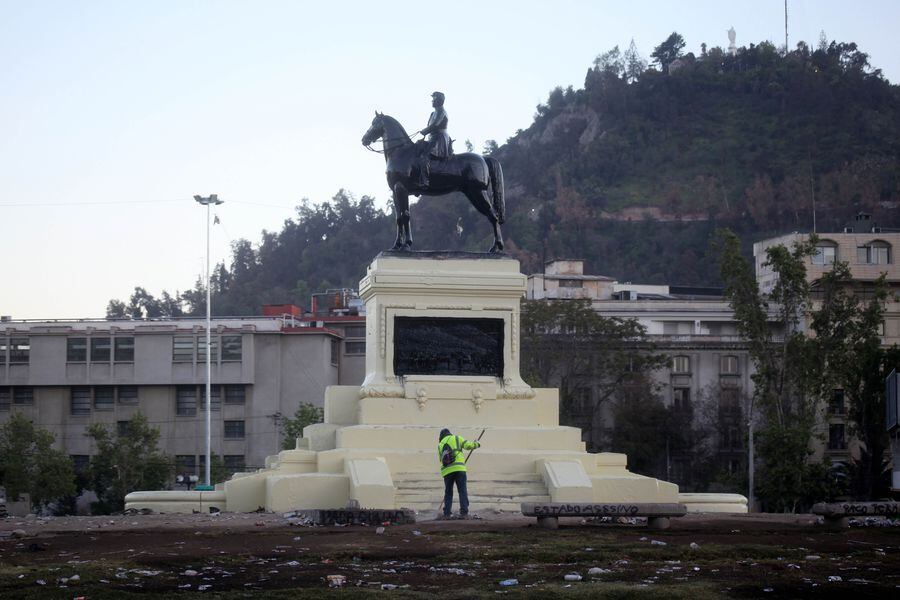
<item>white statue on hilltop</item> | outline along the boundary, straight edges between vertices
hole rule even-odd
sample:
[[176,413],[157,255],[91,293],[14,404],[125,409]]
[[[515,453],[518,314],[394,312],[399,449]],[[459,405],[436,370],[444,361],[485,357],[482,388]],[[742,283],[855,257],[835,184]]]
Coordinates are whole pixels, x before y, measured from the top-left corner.
[[737,48],[735,43],[736,37],[736,33],[732,25],[728,31],[727,29],[727,33],[729,40],[729,44],[728,49],[732,56],[736,55]]

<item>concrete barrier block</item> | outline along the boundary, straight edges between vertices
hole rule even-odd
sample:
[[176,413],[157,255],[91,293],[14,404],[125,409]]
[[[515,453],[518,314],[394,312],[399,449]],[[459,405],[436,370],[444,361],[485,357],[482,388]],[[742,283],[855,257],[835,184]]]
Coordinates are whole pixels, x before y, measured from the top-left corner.
[[553,502],[591,502],[593,498],[593,484],[580,460],[548,460],[540,459],[538,463],[538,471],[543,478]]
[[345,461],[345,467],[346,473],[349,478],[349,498],[356,501],[360,507],[370,509],[394,509],[394,484],[387,464],[384,458],[378,457],[366,458],[349,459]]
[[293,510],[320,508],[340,508],[345,507],[349,498],[349,476],[342,474],[308,473],[304,474],[278,475],[271,476],[266,479],[266,502],[265,509],[274,512],[285,512]]

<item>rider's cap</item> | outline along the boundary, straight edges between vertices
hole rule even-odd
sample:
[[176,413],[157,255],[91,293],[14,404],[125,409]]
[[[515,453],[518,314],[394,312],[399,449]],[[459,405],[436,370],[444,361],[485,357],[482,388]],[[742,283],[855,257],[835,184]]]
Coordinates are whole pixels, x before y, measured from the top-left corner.
[[445,96],[442,92],[436,91],[432,93],[432,97],[437,99],[442,102],[445,100]]

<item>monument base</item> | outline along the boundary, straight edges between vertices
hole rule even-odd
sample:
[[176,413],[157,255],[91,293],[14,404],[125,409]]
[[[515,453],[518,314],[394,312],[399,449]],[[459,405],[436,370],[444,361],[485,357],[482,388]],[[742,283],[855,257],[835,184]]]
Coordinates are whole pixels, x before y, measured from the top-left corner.
[[437,446],[442,427],[473,441],[484,430],[481,446],[468,461],[470,510],[520,510],[521,503],[679,503],[711,512],[747,512],[746,499],[738,495],[681,495],[675,484],[628,472],[625,455],[611,453],[587,454],[579,429],[559,425],[558,389],[532,389],[519,374],[520,302],[526,283],[516,260],[494,256],[487,259],[466,254],[392,254],[376,257],[359,287],[366,306],[366,378],[361,386],[332,386],[326,391],[324,423],[307,426],[295,449],[267,458],[265,470],[236,475],[202,498],[181,492],[137,492],[126,496],[126,507],[181,513],[211,507],[229,511],[320,509],[352,507],[389,510],[407,508],[423,512],[437,511],[444,497]]
[[691,512],[747,513],[747,500],[738,494],[680,494],[675,484],[628,472],[626,455],[613,453],[587,454],[578,429],[556,424],[558,398],[556,389],[535,389],[533,399],[518,400],[522,414],[538,415],[539,425],[504,425],[491,422],[505,417],[504,411],[478,413],[471,402],[457,399],[431,399],[423,411],[415,399],[394,398],[389,410],[408,421],[428,409],[444,416],[443,425],[366,423],[353,422],[356,415],[363,414],[366,403],[361,387],[335,386],[328,389],[325,404],[326,422],[307,427],[296,448],[268,458],[264,470],[236,475],[216,487],[216,492],[137,492],[127,495],[125,508],[148,508],[158,512],[206,512],[211,508],[233,512],[250,512],[260,508],[277,513],[303,509],[338,509],[350,506],[381,510],[412,509],[423,515],[436,512],[443,499],[443,482],[439,474],[437,440],[440,429],[446,425],[455,434],[474,440],[484,430],[481,448],[473,452],[468,463],[468,487],[471,511],[519,511],[522,502],[619,503],[681,503]]

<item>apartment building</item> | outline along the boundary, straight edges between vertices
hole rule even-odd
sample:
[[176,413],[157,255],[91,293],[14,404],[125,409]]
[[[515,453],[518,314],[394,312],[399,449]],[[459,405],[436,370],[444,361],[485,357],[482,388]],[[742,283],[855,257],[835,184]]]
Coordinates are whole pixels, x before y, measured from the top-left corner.
[[[16,321],[5,317],[0,324],[0,424],[14,411],[20,411],[56,436],[56,446],[72,456],[77,468],[86,464],[94,449],[84,430],[96,422],[121,430],[136,412],[141,412],[160,432],[160,449],[176,458],[178,473],[202,473],[205,464],[206,356],[205,319],[100,320]],[[360,383],[364,366],[364,316],[356,314],[327,314],[300,316],[297,307],[268,307],[263,317],[213,318],[211,332],[211,372],[212,452],[223,456],[227,469],[233,471],[263,466],[265,457],[278,451],[281,443],[280,419],[292,416],[301,402],[322,405],[327,385]]]
[[[817,285],[822,276],[838,262],[847,262],[852,276],[851,291],[864,301],[873,297],[876,280],[884,274],[889,295],[880,332],[884,346],[900,344],[900,268],[897,264],[895,252],[900,245],[900,230],[887,231],[877,226],[868,214],[860,213],[839,232],[819,233],[815,253],[806,261],[807,279],[811,285],[811,296],[814,309],[818,298]],[[828,455],[833,461],[844,462],[859,452],[858,442],[850,436],[844,390],[834,389],[825,400],[827,408],[820,426],[825,443],[816,445],[816,458]],[[770,292],[778,277],[766,263],[766,249],[779,243],[789,248],[795,243],[808,241],[810,233],[794,233],[760,241],[753,246],[757,280],[763,294]],[[805,319],[801,326],[809,328]]]

